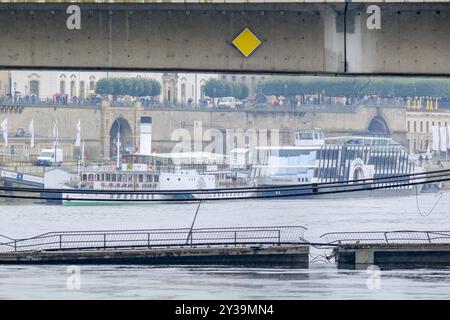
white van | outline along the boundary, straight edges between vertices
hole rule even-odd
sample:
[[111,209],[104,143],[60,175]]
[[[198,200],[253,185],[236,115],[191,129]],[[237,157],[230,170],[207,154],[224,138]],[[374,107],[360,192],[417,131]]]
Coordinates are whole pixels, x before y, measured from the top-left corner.
[[[47,147],[43,149],[42,149],[35,163],[35,165],[40,166],[50,166],[57,163],[61,163],[63,160],[63,153],[62,149],[58,148],[53,148]],[[56,152],[56,157],[55,154],[55,150]]]

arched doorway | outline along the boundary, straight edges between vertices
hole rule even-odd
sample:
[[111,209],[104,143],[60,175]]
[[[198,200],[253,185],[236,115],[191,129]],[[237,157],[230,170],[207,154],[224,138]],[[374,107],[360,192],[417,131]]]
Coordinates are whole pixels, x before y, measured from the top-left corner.
[[110,150],[109,154],[110,158],[117,156],[117,143],[118,133],[120,129],[120,153],[123,154],[133,153],[134,149],[133,136],[131,127],[126,119],[119,117],[112,124],[110,131]]
[[377,114],[370,122],[368,127],[368,131],[370,134],[374,134],[389,135],[390,131],[386,122],[384,118],[378,115]]
[[361,168],[363,167],[355,167],[354,172],[353,170],[353,175],[352,180],[358,180],[363,179],[365,178],[363,169]]

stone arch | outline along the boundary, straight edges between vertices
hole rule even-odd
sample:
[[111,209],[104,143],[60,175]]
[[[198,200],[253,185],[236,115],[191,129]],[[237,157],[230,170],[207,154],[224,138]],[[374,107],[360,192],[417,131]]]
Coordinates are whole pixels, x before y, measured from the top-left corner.
[[183,105],[185,105],[187,101],[187,91],[186,84],[187,83],[183,82],[181,84],[181,101]]
[[353,173],[352,180],[356,180],[365,179],[365,176],[363,168],[359,166],[358,166],[354,168]]
[[386,121],[382,116],[378,115],[373,118],[372,119],[369,124],[367,129],[368,133],[373,134],[380,134],[387,135],[391,133],[388,125]]
[[134,152],[134,142],[132,129],[129,123],[126,119],[122,117],[117,117],[113,122],[110,129],[109,133],[110,143],[109,154],[110,158],[116,157],[117,153],[117,144],[118,132],[120,129],[120,135],[119,133],[120,141],[120,154],[125,154]]

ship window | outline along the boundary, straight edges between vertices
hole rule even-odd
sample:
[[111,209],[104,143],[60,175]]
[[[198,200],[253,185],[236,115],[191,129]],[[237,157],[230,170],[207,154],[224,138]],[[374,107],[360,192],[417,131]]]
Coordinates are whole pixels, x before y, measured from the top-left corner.
[[93,181],[94,177],[94,175],[93,174],[89,174],[88,179],[88,181]]
[[313,138],[312,133],[306,132],[302,133],[299,133],[299,138],[303,140],[311,140]]
[[178,181],[181,181],[181,178],[178,178]]
[[105,179],[105,175],[103,174],[101,174],[101,181],[104,181]]
[[154,182],[159,182],[159,176],[154,176]]
[[132,175],[128,175],[127,179],[128,177],[128,182],[132,182],[133,181],[132,177],[133,179]]
[[111,177],[111,181],[116,182],[116,174],[112,174]]
[[87,181],[87,176],[88,175],[84,174],[82,176],[82,181]]
[[110,174],[106,174],[105,179],[106,177],[106,181],[111,181],[111,175]]
[[97,174],[95,176],[95,181],[99,181],[100,180],[100,176],[101,175]]
[[153,176],[151,175],[147,175],[146,178],[146,182],[153,182]]
[[169,179],[171,178],[167,178],[167,181],[171,180]]
[[139,175],[138,178],[138,180],[141,184],[143,181],[143,175]]

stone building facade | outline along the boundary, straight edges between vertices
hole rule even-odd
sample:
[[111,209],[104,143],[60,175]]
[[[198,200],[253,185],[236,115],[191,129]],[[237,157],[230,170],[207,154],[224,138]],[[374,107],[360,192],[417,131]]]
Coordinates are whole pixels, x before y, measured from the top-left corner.
[[[203,97],[203,92],[202,87],[208,79],[218,77],[214,74],[171,73],[105,72],[84,71],[80,72],[76,71],[46,71],[18,70],[6,73],[0,72],[0,83],[2,86],[0,89],[0,95],[4,95],[9,92],[15,92],[19,93],[23,96],[29,96],[34,95],[41,100],[51,100],[56,94],[80,97],[85,98],[94,93],[97,81],[103,78],[128,77],[152,78],[160,82],[162,86],[161,95],[157,98],[160,102],[170,104],[187,105],[190,103],[194,105]],[[2,85],[7,83],[11,83],[11,89],[8,85],[6,89]]]
[[406,115],[407,145],[409,150],[415,153],[420,152],[426,152],[430,144],[431,148],[432,140],[432,126],[447,127],[450,123],[450,112],[442,110],[438,111],[432,110],[427,111],[423,110],[424,111],[407,111]]

